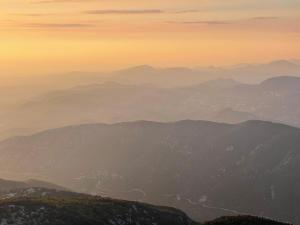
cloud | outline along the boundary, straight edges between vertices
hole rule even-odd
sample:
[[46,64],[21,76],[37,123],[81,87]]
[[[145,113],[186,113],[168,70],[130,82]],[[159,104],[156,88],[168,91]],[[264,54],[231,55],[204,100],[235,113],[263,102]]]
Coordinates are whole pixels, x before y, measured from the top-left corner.
[[31,3],[35,4],[52,3],[72,3],[81,2],[85,2],[100,1],[98,0],[42,0],[38,1],[34,1]]
[[185,21],[170,21],[167,23],[182,24],[187,24],[212,25],[229,25],[234,24],[249,23],[249,22],[257,20],[258,21],[269,21],[279,19],[279,17],[253,17],[251,18],[242,19],[236,20],[203,20]]
[[89,14],[102,14],[100,15],[107,14],[157,14],[164,13],[164,11],[157,9],[131,9],[127,10],[91,10],[85,11],[82,13]]
[[23,27],[40,28],[58,28],[62,29],[73,28],[82,28],[89,27],[93,26],[91,24],[73,23],[26,23],[28,24],[23,24]]
[[13,13],[9,15],[18,16],[33,17],[40,17],[53,16],[58,14],[43,13]]
[[228,21],[214,20],[207,20],[209,21],[203,20],[204,21],[200,20],[201,21],[197,20],[198,21],[170,21],[167,23],[183,24],[192,24],[213,25],[226,25],[232,23]]
[[192,10],[184,10],[172,12],[175,14],[179,14],[192,13],[196,13],[200,12],[200,10],[196,10],[190,9]]
[[254,17],[251,19],[256,20],[274,20],[279,18],[277,17]]

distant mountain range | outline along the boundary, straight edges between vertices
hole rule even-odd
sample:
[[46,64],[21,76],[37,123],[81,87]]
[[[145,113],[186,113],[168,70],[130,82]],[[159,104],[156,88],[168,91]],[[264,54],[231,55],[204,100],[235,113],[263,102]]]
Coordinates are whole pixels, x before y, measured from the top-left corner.
[[211,121],[222,122],[224,122],[234,124],[243,122],[251,120],[256,120],[259,118],[253,114],[245,112],[239,111],[234,110],[230,108],[229,108],[218,112],[210,118]]
[[51,130],[29,136],[11,138],[0,143],[0,175],[9,173],[22,176],[28,175],[42,177],[77,191],[130,200],[138,200],[160,205],[174,206],[183,210],[195,219],[203,221],[225,215],[249,214],[268,217],[283,221],[288,221],[298,224],[300,220],[299,202],[300,178],[299,169],[300,161],[300,129],[280,124],[258,121],[250,121],[234,125],[201,121],[186,121],[164,123],[141,121],[115,124],[111,125],[103,124],[97,124],[74,126]]
[[294,126],[300,127],[300,109],[298,102],[300,98],[300,77],[283,76],[268,79],[259,84],[245,84],[229,79],[220,79],[182,88],[159,88],[147,85],[128,85],[112,82],[79,86],[74,88],[52,92],[38,96],[15,107],[5,113],[0,114],[0,139],[10,136],[28,134],[47,129],[76,124],[89,123],[112,123],[137,120],[170,121],[189,119],[231,123],[237,123],[249,120],[257,119],[283,123]]
[[133,84],[144,84],[146,83],[164,87],[168,86],[173,87],[187,85],[193,85],[193,84],[210,80],[223,78],[230,79],[235,79],[241,82],[247,82],[256,83],[275,76],[300,76],[300,65],[298,61],[278,60],[263,64],[242,64],[225,67],[198,67],[193,69],[184,67],[166,68],[159,69],[146,65],[139,66],[115,72],[112,77],[116,81],[121,82],[125,82]]
[[189,86],[207,81],[219,79],[234,79],[240,82],[245,82],[258,83],[269,78],[279,76],[300,76],[300,65],[299,60],[278,60],[267,63],[257,64],[242,64],[224,67],[214,67],[216,66],[189,68],[184,67],[162,68],[157,68],[147,65],[138,66],[111,72],[84,72],[78,71],[61,74],[57,74],[13,77],[2,74],[0,78],[0,106],[10,107],[18,103],[30,98],[35,95],[40,95],[44,93],[60,89],[67,89],[75,86],[92,84],[93,83],[116,82],[134,85],[150,85],[165,88]]
[[192,85],[192,84],[221,78],[230,79],[236,79],[242,82],[254,82],[256,83],[268,78],[276,76],[300,76],[300,61],[296,59],[290,60],[281,59],[269,62],[253,64],[254,63],[247,63],[228,66],[200,66],[192,68],[184,67],[177,67],[161,68],[148,65],[140,65],[114,71],[100,72],[93,72],[75,71],[67,73],[42,75],[13,77],[3,75],[1,87],[7,86],[11,87],[15,85],[21,86],[36,85],[48,89],[54,86],[57,88],[65,88],[80,85],[98,82],[112,81],[123,82],[127,82],[131,84],[150,84],[162,87],[174,87]]
[[[14,79],[11,84],[3,82],[0,93],[0,177],[24,181],[0,180],[0,225],[17,224],[102,224],[123,225],[130,224],[173,225],[198,224],[193,221],[207,221],[205,225],[282,225],[263,217],[300,224],[300,173],[300,105],[300,60],[279,60],[264,64],[242,64],[228,67],[160,68],[144,65],[107,73],[86,73],[80,72],[32,78]],[[188,216],[178,210],[169,207],[175,207],[186,212]],[[123,199],[128,201],[109,199],[104,197]],[[135,201],[143,201],[153,205],[143,204]],[[260,217],[239,216],[251,214]],[[87,194],[104,196],[98,198]],[[68,190],[73,190],[84,194],[75,193]]]
[[[5,195],[0,195],[0,222],[5,225],[12,224],[25,225],[32,224],[55,225],[61,224],[62,225],[127,225],[137,224],[144,225],[193,225],[200,224],[193,221],[182,212],[174,208],[157,206],[136,202],[125,201],[70,192],[39,188],[26,188],[13,191]],[[211,221],[203,223],[203,225],[287,225],[289,224],[277,222],[267,219],[250,216],[239,216],[235,217],[224,217]]]

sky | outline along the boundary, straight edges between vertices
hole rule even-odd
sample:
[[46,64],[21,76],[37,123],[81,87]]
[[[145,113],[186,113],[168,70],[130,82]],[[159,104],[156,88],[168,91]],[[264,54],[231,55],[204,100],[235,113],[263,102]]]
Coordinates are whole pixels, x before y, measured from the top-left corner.
[[111,70],[143,64],[147,64],[159,67],[225,65],[243,63],[257,63],[280,59],[289,59],[300,58],[300,0],[0,0],[0,75],[51,73],[74,71],[96,71]]

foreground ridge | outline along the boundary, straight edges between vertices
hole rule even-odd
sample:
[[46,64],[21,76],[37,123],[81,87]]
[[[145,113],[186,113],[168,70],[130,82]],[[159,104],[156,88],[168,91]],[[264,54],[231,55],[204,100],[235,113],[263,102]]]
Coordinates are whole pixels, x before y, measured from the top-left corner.
[[204,223],[203,225],[292,225],[289,223],[283,223],[260,217],[250,216],[247,215],[243,216],[227,216],[221,217],[217,219],[210,221]]
[[132,224],[149,225],[196,225],[197,223],[188,218],[183,212],[173,208],[157,206],[142,203],[119,200],[64,191],[51,190],[42,188],[29,188],[14,190],[1,196],[0,205],[0,224],[3,225],[15,224],[22,225],[34,224],[53,225],[128,225]]
[[[7,225],[11,224],[18,225],[40,224],[47,225],[127,225],[195,225],[200,224],[193,221],[182,212],[174,208],[158,206],[136,202],[112,199],[110,198],[103,198],[99,196],[94,196],[66,191],[61,191],[52,189],[40,188],[25,188],[21,189],[15,189],[0,195],[0,225]],[[267,219],[250,216],[234,216],[230,217],[224,217],[211,221],[203,223],[203,225],[288,225],[288,224],[277,222]]]

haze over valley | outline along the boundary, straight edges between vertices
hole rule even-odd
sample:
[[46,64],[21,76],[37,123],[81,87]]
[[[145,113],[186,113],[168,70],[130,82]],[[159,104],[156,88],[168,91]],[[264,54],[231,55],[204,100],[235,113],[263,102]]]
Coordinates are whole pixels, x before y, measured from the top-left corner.
[[[239,217],[222,217],[224,216],[253,215],[296,224],[300,221],[298,209],[299,170],[300,110],[297,103],[300,96],[300,86],[299,65],[281,59],[261,66],[244,66],[228,69],[227,73],[206,70],[210,77],[202,75],[203,71],[182,68],[166,69],[157,69],[147,66],[140,66],[112,73],[111,75],[71,73],[61,76],[65,81],[56,86],[57,80],[39,80],[35,83],[16,86],[12,88],[3,88],[2,92],[10,98],[3,97],[3,110],[0,116],[1,125],[0,160],[0,177],[19,181],[2,181],[0,185],[4,198],[22,205],[19,200],[26,193],[29,205],[42,204],[47,208],[47,215],[38,211],[38,217],[19,217],[25,221],[47,221],[62,197],[68,201],[89,199],[90,205],[80,204],[81,211],[100,206],[105,199],[92,199],[92,195],[128,200],[128,207],[135,207],[136,201],[182,209],[171,216],[153,208],[146,214],[132,214],[124,211],[118,221],[124,221],[130,215],[146,224],[153,220],[147,217],[152,213],[162,213],[160,219],[156,223],[167,224],[184,219],[188,225],[198,221],[207,221],[221,217],[226,221],[233,221]],[[78,219],[84,221],[96,220],[103,221],[114,221],[115,217],[105,217],[94,215]],[[253,79],[246,81],[249,67],[267,69],[264,74],[275,74],[275,76],[263,75],[260,69],[253,71]],[[35,199],[48,194],[56,204],[50,206],[42,200]],[[55,225],[65,214],[51,215]],[[273,67],[279,68],[284,67],[278,74],[273,71]],[[240,217],[245,222],[255,218]],[[70,191],[89,194],[80,196]],[[117,207],[117,200],[108,200]],[[20,216],[25,212],[14,211]],[[105,211],[112,208],[100,208]],[[63,207],[71,207],[69,203]]]
[[0,8],[0,225],[296,225],[300,223],[300,58],[299,0],[202,0],[116,0],[112,1],[92,0],[1,0]]
[[[297,105],[300,94],[300,66],[291,62],[280,60],[266,65],[239,67],[238,70],[246,71],[246,75],[239,74],[235,80],[233,75],[237,74],[235,69],[229,70],[231,75],[223,75],[223,71],[210,77],[202,75],[198,70],[180,69],[156,69],[146,66],[137,67],[114,73],[110,79],[97,83],[98,79],[102,79],[101,75],[88,76],[75,74],[62,75],[62,79],[67,78],[60,88],[55,89],[55,83],[50,87],[44,87],[39,82],[37,86],[12,89],[3,89],[3,97],[7,101],[12,98],[11,105],[7,106],[8,102],[2,104],[4,109],[0,115],[1,126],[0,131],[0,138],[4,139],[14,135],[25,135],[52,128],[85,123],[113,123],[126,121],[145,120],[165,122],[189,119],[231,123],[237,123],[249,120],[264,120],[282,123],[298,127],[300,126],[299,118],[300,110]],[[247,77],[254,76],[257,83],[249,83],[241,82],[243,76]],[[274,77],[263,76],[260,69],[248,72],[249,68],[263,68],[266,74],[275,73]],[[273,72],[274,68],[282,68],[279,73]]]

